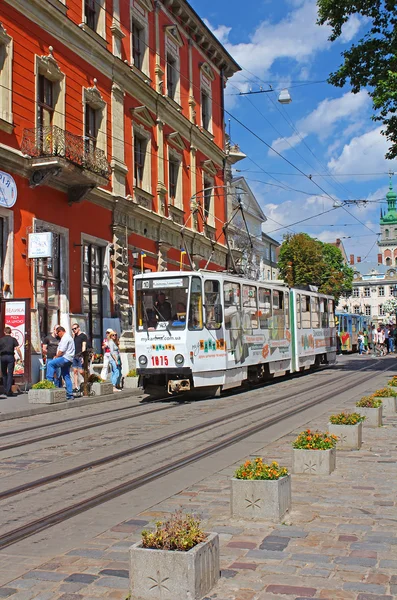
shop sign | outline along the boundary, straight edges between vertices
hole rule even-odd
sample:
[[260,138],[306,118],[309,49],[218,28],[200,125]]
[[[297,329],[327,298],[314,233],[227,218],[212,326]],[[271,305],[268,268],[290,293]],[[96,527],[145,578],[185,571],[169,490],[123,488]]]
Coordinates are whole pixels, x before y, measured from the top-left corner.
[[28,239],[28,259],[50,258],[52,257],[53,243],[53,236],[52,232],[41,232],[39,233],[33,233],[29,234]]
[[0,206],[10,208],[15,205],[17,198],[17,187],[15,181],[11,175],[5,172],[0,171]]
[[[22,354],[22,358],[24,361],[25,353],[25,333],[26,311],[26,306],[25,301],[9,301],[5,303],[5,311],[4,326],[7,326],[11,328],[11,335],[16,338]],[[24,375],[24,364],[18,359],[15,364],[14,371],[14,375]]]

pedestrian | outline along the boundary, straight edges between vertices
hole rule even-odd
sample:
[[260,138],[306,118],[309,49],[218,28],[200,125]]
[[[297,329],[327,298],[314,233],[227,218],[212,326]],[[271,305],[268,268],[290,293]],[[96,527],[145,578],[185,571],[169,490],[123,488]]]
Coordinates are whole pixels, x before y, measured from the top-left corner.
[[[47,364],[49,360],[55,358],[58,349],[59,341],[60,341],[56,334],[56,330],[59,325],[55,325],[53,329],[52,333],[50,333],[44,338],[42,348],[43,355],[46,359]],[[61,387],[60,372],[59,368],[56,374],[56,383],[57,387]]]
[[72,328],[75,349],[72,367],[73,367],[74,387],[73,391],[76,393],[80,392],[79,383],[78,385],[79,374],[83,376],[84,371],[83,368],[83,358],[82,353],[84,353],[87,348],[88,338],[86,334],[82,332],[80,327],[78,323],[73,323]]
[[359,331],[358,338],[358,345],[359,353],[361,356],[364,352],[365,354],[364,343],[364,336],[362,331]]
[[113,331],[110,335],[109,343],[110,353],[110,363],[112,371],[112,375],[111,378],[113,386],[113,391],[121,391],[119,388],[121,377],[121,361],[119,348],[117,338],[117,333]]
[[100,376],[102,380],[107,380],[110,361],[110,351],[109,344],[110,336],[114,331],[109,327],[106,331],[106,336],[102,342],[103,358],[103,367]]
[[384,341],[387,352],[388,355],[390,351],[389,338],[389,327],[386,323],[386,326],[383,327],[384,337]]
[[75,353],[75,346],[73,338],[67,333],[64,327],[58,326],[56,329],[56,334],[60,339],[57,352],[54,358],[48,361],[47,366],[47,380],[48,380],[54,383],[54,376],[57,369],[60,368],[62,378],[65,380],[67,399],[74,399],[70,371]]
[[364,330],[363,334],[364,336],[364,349],[366,354],[368,354],[370,350],[369,349],[369,335],[367,330]]
[[1,367],[4,391],[7,396],[12,397],[16,395],[12,391],[12,386],[15,363],[15,351],[16,351],[21,362],[23,362],[23,357],[16,338],[11,335],[12,331],[10,327],[6,326],[4,329],[4,337],[0,338],[0,345]]
[[394,326],[392,323],[389,327],[389,350],[394,353],[394,347],[395,349],[394,340]]

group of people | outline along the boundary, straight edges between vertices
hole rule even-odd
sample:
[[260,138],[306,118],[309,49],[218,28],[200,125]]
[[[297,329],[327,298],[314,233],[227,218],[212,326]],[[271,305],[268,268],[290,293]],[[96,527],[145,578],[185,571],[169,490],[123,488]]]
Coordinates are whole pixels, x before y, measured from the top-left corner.
[[[72,335],[68,334],[63,326],[55,325],[52,334],[47,335],[43,342],[43,354],[46,358],[46,378],[59,388],[64,380],[66,389],[67,399],[73,399],[80,390],[78,383],[80,375],[84,373],[83,353],[88,349],[88,337],[81,329],[78,323],[73,323],[72,328]],[[112,371],[112,381],[115,391],[120,391],[119,387],[121,379],[121,361],[117,335],[112,329],[108,329],[102,345],[104,352],[104,367],[101,374],[102,378],[106,380],[109,364]],[[73,373],[73,385],[71,377],[71,369]]]
[[378,326],[372,325],[370,332],[364,331],[360,331],[358,335],[358,346],[359,354],[370,354],[371,350],[376,357],[394,352],[397,345],[397,326],[390,324],[379,324]]

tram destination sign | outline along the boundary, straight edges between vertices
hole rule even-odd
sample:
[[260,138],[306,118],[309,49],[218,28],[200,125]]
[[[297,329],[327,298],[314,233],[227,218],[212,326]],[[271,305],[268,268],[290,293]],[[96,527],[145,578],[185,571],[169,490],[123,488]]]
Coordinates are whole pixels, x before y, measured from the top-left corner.
[[152,281],[153,285],[153,289],[168,288],[184,287],[185,285],[184,278],[170,278],[168,279],[153,279]]

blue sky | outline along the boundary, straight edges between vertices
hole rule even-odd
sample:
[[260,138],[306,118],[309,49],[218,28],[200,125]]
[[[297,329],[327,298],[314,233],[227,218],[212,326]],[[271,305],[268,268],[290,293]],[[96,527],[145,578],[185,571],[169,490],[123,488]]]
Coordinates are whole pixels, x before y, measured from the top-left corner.
[[[365,22],[354,16],[344,27],[342,39],[331,44],[328,40],[329,29],[316,25],[316,2],[311,0],[221,0],[191,0],[191,4],[244,70],[231,79],[226,90],[226,109],[290,161],[292,165],[277,156],[243,127],[231,119],[231,138],[248,157],[236,165],[236,175],[244,175],[268,218],[264,230],[280,240],[287,231],[304,231],[324,241],[334,241],[337,237],[341,238],[348,254],[376,259],[376,234],[379,230],[380,199],[384,198],[388,187],[388,170],[397,170],[395,161],[385,161],[384,156],[388,147],[386,139],[380,134],[381,126],[371,120],[371,102],[366,92],[355,95],[351,94],[348,87],[340,89],[323,82],[341,62],[341,52],[362,36],[365,30]],[[277,103],[278,91],[285,87],[289,89],[294,102],[285,106]],[[239,92],[266,88],[270,83],[276,92],[240,97]],[[333,208],[344,200],[368,199],[368,204]],[[307,217],[315,217],[288,229],[284,227]],[[312,176],[312,181],[298,173],[294,167],[298,167],[304,174]]]

